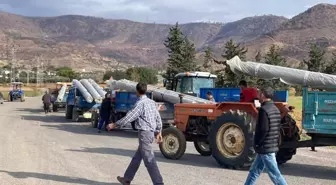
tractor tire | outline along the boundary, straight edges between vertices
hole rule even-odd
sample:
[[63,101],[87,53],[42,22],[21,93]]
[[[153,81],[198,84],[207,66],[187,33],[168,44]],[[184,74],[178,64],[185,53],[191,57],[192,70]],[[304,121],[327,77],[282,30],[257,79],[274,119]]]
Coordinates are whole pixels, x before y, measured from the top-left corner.
[[79,113],[74,107],[72,110],[72,119],[71,117],[72,121],[73,122],[79,122]]
[[256,154],[253,146],[254,138],[254,134],[255,120],[251,115],[246,113],[247,112],[233,111],[231,110],[230,112],[226,112],[219,116],[213,124],[210,133],[209,137],[210,147],[212,150],[212,155],[221,166],[226,168],[235,169],[246,169],[251,165],[255,158]]
[[167,128],[162,131],[163,142],[159,145],[160,150],[164,157],[168,159],[172,159],[176,160],[182,157],[184,154],[186,150],[186,139],[183,133],[175,127],[169,127],[171,128]]
[[[281,128],[280,135],[280,144],[286,142],[296,143],[299,142],[300,138],[300,134],[299,133],[300,131],[296,124],[295,120],[289,115],[289,114],[285,116],[283,120],[286,123],[281,123],[287,126],[284,127],[287,128],[294,128],[291,130]],[[280,148],[276,155],[276,159],[278,164],[279,165],[283,164],[292,159],[292,158],[296,153],[296,148]],[[291,127],[289,126],[291,123]],[[289,132],[291,133],[286,133]]]
[[72,105],[66,105],[66,112],[65,110],[66,114],[65,115],[66,119],[72,119],[72,115],[74,106]]
[[211,156],[212,154],[212,150],[211,152],[210,146],[208,142],[200,141],[194,141],[194,145],[197,151],[203,156]]
[[92,112],[91,124],[93,128],[97,128],[99,120],[99,116],[97,112],[93,111],[95,112]]

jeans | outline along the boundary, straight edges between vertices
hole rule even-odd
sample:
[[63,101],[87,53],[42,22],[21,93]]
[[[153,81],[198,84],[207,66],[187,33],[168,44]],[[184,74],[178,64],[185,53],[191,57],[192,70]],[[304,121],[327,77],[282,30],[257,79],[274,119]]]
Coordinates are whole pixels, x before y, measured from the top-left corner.
[[100,118],[98,126],[98,130],[101,130],[104,124],[106,125],[108,122],[109,121],[102,118]]
[[125,180],[130,182],[133,180],[136,173],[140,165],[142,160],[143,160],[149,174],[154,185],[164,185],[162,176],[161,175],[155,159],[154,153],[151,144],[153,143],[154,139],[154,133],[150,131],[140,131],[138,132],[139,140],[139,146],[126,171],[124,175]]
[[275,153],[272,153],[268,154],[257,154],[257,156],[250,169],[249,174],[246,180],[245,185],[255,185],[258,177],[260,176],[261,172],[265,169],[267,172],[270,178],[275,185],[287,185],[287,184],[284,178],[281,174],[278,168],[276,160]]

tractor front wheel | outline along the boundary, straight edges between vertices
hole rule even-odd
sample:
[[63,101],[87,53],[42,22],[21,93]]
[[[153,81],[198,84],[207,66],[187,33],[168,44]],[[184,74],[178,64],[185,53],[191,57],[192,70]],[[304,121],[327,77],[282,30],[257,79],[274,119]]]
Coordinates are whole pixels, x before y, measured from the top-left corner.
[[208,142],[202,141],[194,141],[194,145],[196,150],[203,156],[211,156],[212,152],[210,148],[210,146]]
[[175,127],[171,127],[164,129],[162,132],[163,142],[159,145],[161,153],[167,158],[170,159],[175,159],[175,160],[180,158],[184,155],[186,148],[186,139],[183,133]]
[[[279,145],[281,146],[281,144],[286,143],[295,143],[299,142],[300,138],[299,129],[296,124],[296,121],[288,114],[283,118],[281,126],[280,138],[279,141],[280,141]],[[283,164],[292,159],[292,158],[296,153],[296,148],[281,148],[280,146],[280,148],[276,155],[276,159],[278,164]]]
[[227,168],[238,169],[246,169],[251,165],[254,160],[256,155],[253,146],[253,140],[254,138],[253,129],[255,122],[251,115],[244,112],[236,111],[232,111],[221,114],[223,115],[218,118],[212,126],[210,133],[210,146],[212,150],[212,155],[220,165]]

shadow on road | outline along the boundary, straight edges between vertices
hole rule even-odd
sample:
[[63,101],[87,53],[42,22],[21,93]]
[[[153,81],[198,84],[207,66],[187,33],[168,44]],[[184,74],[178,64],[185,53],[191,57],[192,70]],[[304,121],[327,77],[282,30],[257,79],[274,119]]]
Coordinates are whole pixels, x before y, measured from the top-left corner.
[[41,106],[42,107],[37,109],[35,108],[18,108],[14,111],[26,112],[33,113],[44,113],[43,107]]
[[[155,152],[156,160],[160,162],[169,163],[173,163],[177,164],[193,166],[200,167],[207,167],[220,168],[218,164],[216,162],[212,157],[206,157],[195,154],[191,154],[185,153],[183,157],[181,159],[177,160],[171,160],[164,158],[164,156],[159,152]],[[135,153],[135,150],[122,149],[116,148],[84,148],[81,150],[75,150],[71,149],[66,151],[77,152],[83,152],[92,153],[105,154],[116,155],[132,157]]]
[[279,167],[282,174],[291,176],[304,177],[310,178],[321,179],[336,180],[336,169],[331,167],[319,166],[315,165],[303,164],[291,163],[287,163]]
[[80,123],[69,123],[68,120],[65,120],[66,123],[61,124],[49,125],[42,125],[40,126],[46,127],[50,129],[54,129],[68,132],[76,134],[96,135],[103,136],[107,136],[111,137],[111,136],[115,137],[130,138],[137,138],[137,132],[131,131],[119,130],[115,130],[110,132],[106,132],[98,133],[98,131],[96,128],[92,128],[91,125],[91,123],[87,123],[87,125],[84,125]]
[[46,116],[44,112],[40,112],[41,115],[21,115],[21,118],[25,120],[35,121],[39,121],[47,123],[66,123],[70,121],[64,118],[64,116],[58,115],[53,115],[50,113],[47,115]]
[[[317,166],[313,165],[299,164],[293,163],[289,163],[280,167],[281,172],[285,175],[292,176],[312,178],[321,179],[336,180],[336,168]],[[192,166],[203,167],[220,168],[216,161],[211,157],[206,157],[195,154],[190,154],[186,153],[181,159],[177,160],[171,160],[164,158],[160,152],[155,152],[156,160],[160,162],[168,163],[172,163]],[[125,156],[131,157],[135,154],[135,150],[122,149],[116,148],[84,148],[81,150],[68,150],[66,151],[79,152],[96,153],[101,154],[105,154]],[[247,171],[246,169],[242,171]]]
[[119,185],[119,183],[112,183],[100,182],[82,178],[71,177],[67,176],[63,176],[48,174],[37,173],[31,172],[11,172],[3,170],[0,170],[0,173],[6,173],[11,176],[18,179],[33,178],[41,179],[44,180],[48,180],[58,182],[71,183],[89,185]]

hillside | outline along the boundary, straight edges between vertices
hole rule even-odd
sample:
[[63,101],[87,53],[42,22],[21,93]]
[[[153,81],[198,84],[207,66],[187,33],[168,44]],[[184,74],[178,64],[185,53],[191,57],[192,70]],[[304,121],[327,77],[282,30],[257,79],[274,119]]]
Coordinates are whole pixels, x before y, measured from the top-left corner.
[[[127,20],[114,20],[87,16],[69,15],[54,17],[27,17],[0,12],[0,63],[12,58],[10,50],[15,42],[16,49],[15,58],[21,64],[28,66],[34,65],[39,61],[45,65],[68,66],[78,69],[89,68],[93,70],[106,69],[114,66],[119,63],[133,65],[150,65],[165,62],[167,54],[163,43],[168,33],[169,28],[174,25],[140,23]],[[224,24],[196,23],[182,24],[181,27],[183,31],[195,44],[199,52],[206,46],[212,46],[218,57],[225,42],[231,39],[244,44],[249,48],[248,58],[252,60],[258,51],[265,53],[271,44],[277,44],[282,48],[282,52],[288,57],[290,62],[301,60],[306,56],[311,42],[317,42],[330,51],[336,50],[336,5],[322,4],[313,7],[291,19],[270,15],[250,17],[230,23]]]
[[281,48],[284,55],[288,58],[289,62],[296,62],[301,61],[308,56],[309,48],[311,43],[316,43],[327,50],[329,55],[336,50],[336,5],[324,4],[319,4],[283,23],[279,28],[272,31],[271,32],[252,41],[245,43],[249,50],[249,54],[250,58],[254,56],[258,51],[266,52],[267,48],[272,44],[276,44]]

